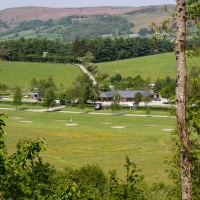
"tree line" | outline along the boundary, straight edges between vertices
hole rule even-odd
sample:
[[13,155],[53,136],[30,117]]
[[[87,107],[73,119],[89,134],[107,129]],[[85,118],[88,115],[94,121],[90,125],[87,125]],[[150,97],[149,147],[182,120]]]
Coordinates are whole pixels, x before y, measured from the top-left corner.
[[127,38],[125,39],[121,37],[113,39],[107,38],[83,39],[76,39],[70,43],[65,43],[58,41],[53,41],[46,39],[25,39],[23,37],[17,40],[1,41],[0,44],[1,48],[0,55],[4,60],[11,61],[34,62],[42,62],[65,63],[70,63],[79,62],[79,57],[84,57],[88,51],[93,54],[94,58],[93,62],[99,62],[112,61],[143,56],[151,55],[160,53],[171,52],[174,50],[173,44],[166,40],[159,40],[155,43],[152,39],[146,38]]

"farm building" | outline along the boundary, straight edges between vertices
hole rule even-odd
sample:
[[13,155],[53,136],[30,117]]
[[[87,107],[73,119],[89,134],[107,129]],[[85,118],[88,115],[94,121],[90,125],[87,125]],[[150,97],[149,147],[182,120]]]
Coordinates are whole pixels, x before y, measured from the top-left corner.
[[102,92],[99,97],[102,101],[112,101],[114,96],[118,94],[119,95],[121,96],[121,101],[127,102],[134,101],[134,98],[137,93],[141,93],[142,96],[145,97],[147,96],[152,98],[152,100],[155,96],[155,94],[150,92],[146,90],[113,90],[115,91]]

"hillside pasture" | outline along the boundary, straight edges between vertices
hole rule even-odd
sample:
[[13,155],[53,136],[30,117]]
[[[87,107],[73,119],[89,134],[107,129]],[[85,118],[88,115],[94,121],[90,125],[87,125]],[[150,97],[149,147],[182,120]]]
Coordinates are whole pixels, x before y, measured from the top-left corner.
[[[44,137],[47,144],[47,151],[42,154],[44,161],[51,163],[58,169],[62,169],[67,166],[75,168],[88,164],[99,164],[107,174],[108,170],[116,169],[119,177],[125,178],[125,169],[124,167],[126,155],[137,164],[138,168],[142,169],[142,173],[148,183],[152,183],[162,181],[166,183],[171,183],[164,170],[170,167],[163,163],[165,156],[170,155],[170,148],[172,136],[170,130],[174,128],[174,118],[169,117],[125,116],[115,116],[110,113],[110,115],[97,115],[84,113],[50,112],[32,112],[25,108],[19,111],[9,110],[2,110],[2,112],[6,111],[9,116],[7,120],[5,129],[6,133],[6,141],[10,153],[14,151],[17,141],[21,138],[35,139],[39,137]],[[71,117],[75,126],[67,126]],[[121,126],[125,128],[112,128]]]
[[51,75],[56,85],[59,87],[62,83],[64,87],[67,87],[71,85],[75,80],[77,76],[82,74],[81,70],[76,66],[75,65],[65,64],[57,64],[39,63],[17,62],[5,62],[5,69],[7,70],[2,73],[0,73],[0,82],[1,84],[5,84],[11,87],[21,86],[20,87],[30,86],[30,81],[34,78],[38,80],[42,79],[46,79]]
[[[163,54],[159,54],[148,56],[134,58],[108,62],[98,63],[97,66],[99,71],[108,73],[111,76],[109,77],[113,76],[118,73],[125,77],[131,76],[134,77],[138,75],[139,75],[143,78],[145,78],[150,77],[152,81],[155,81],[158,77],[160,78],[164,78],[167,76],[174,78],[176,77],[176,65],[175,54],[173,53],[165,53]],[[187,63],[188,71],[189,73],[191,69],[194,64],[195,63],[200,64],[200,59],[195,58],[191,59],[192,58],[187,58]]]

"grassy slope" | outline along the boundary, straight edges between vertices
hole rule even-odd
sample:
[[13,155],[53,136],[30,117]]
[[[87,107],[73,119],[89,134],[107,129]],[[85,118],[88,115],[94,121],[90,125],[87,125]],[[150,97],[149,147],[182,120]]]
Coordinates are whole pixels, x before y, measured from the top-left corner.
[[[23,87],[26,85],[30,85],[31,78],[42,79],[48,78],[51,74],[55,82],[58,87],[62,83],[66,87],[72,84],[76,77],[82,73],[77,67],[72,65],[58,64],[34,63],[12,62],[6,62],[5,67],[7,71],[0,73],[0,83],[3,83],[13,87],[19,86]],[[116,61],[100,63],[97,63],[98,69],[101,72],[105,72],[112,76],[118,73],[125,77],[130,76],[134,77],[140,75],[144,78],[150,77],[153,83],[157,78],[164,78],[168,76],[175,78],[176,74],[176,66],[174,53],[164,53],[166,54],[161,54],[143,57],[141,57]],[[188,72],[190,72],[192,62],[200,63],[198,59],[187,59],[188,67]]]
[[72,65],[60,64],[56,64],[36,63],[14,62],[7,62],[6,61],[5,66],[6,71],[4,73],[0,73],[0,83],[3,83],[13,87],[18,86],[16,85],[23,87],[26,85],[30,85],[30,81],[34,78],[38,80],[43,79],[47,79],[51,74],[53,78],[53,79],[57,86],[61,86],[60,85],[62,82],[63,86],[67,87],[72,84],[76,77],[82,73],[80,69],[76,66]]
[[[42,153],[44,160],[54,165],[59,169],[62,169],[66,166],[70,166],[74,168],[89,164],[94,164],[98,163],[104,170],[106,172],[113,169],[116,169],[120,177],[124,177],[125,173],[124,167],[125,161],[125,156],[128,155],[132,161],[134,161],[142,171],[148,183],[153,183],[157,181],[163,181],[166,183],[170,183],[164,170],[169,167],[163,163],[163,158],[169,154],[169,148],[171,137],[170,132],[161,130],[173,128],[174,119],[170,118],[152,117],[130,117],[107,115],[71,114],[67,113],[47,112],[42,113],[22,111],[11,111],[7,110],[8,118],[5,129],[7,133],[6,138],[6,142],[10,152],[14,150],[17,141],[21,138],[30,138],[35,139],[38,137],[44,137],[48,146],[47,151]],[[73,120],[73,123],[77,123],[77,126],[66,126],[72,116]],[[113,129],[112,126],[119,126],[123,123],[125,127],[124,129]],[[27,121],[34,121],[31,123],[24,123],[19,121]],[[101,122],[108,122],[112,124],[104,124]]]
[[[97,64],[99,72],[107,72],[110,76],[114,76],[116,73],[120,73],[123,77],[131,76],[134,77],[138,75],[140,75],[144,78],[150,77],[152,81],[155,81],[158,77],[160,78],[164,78],[167,76],[171,76],[169,77],[175,78],[176,74],[176,64],[175,57],[174,53],[166,53],[164,54],[160,54],[149,56],[135,58],[131,59],[127,59],[118,61],[99,63]],[[200,60],[198,59],[189,59],[188,57],[187,61],[188,67],[188,72],[190,72],[193,62],[200,64]]]

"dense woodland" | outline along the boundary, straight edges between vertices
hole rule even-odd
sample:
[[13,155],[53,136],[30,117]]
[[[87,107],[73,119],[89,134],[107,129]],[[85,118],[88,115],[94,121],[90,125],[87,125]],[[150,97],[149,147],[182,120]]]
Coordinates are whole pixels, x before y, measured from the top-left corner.
[[53,41],[46,39],[29,39],[21,38],[17,40],[2,41],[0,44],[1,46],[1,55],[3,55],[3,59],[9,61],[39,62],[69,63],[78,62],[78,58],[85,56],[87,52],[93,53],[94,58],[94,62],[98,62],[113,61],[123,59],[131,58],[156,54],[160,53],[171,52],[174,50],[173,44],[166,40],[158,40],[155,42],[154,40],[147,38],[142,38],[138,37],[134,38],[123,38],[122,37],[113,39],[107,38],[83,39],[77,39],[70,43],[65,43],[58,41]]

